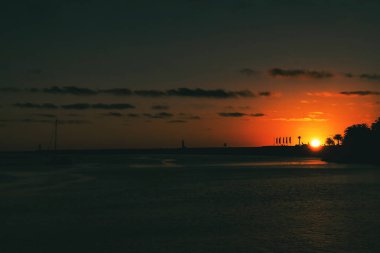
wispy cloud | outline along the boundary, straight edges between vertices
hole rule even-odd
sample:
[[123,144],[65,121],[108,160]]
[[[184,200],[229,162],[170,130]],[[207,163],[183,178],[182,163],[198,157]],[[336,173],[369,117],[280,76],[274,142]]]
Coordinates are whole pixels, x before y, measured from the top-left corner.
[[169,108],[169,106],[165,105],[154,105],[150,108],[153,110],[168,110]]
[[296,78],[303,77],[317,79],[330,78],[334,76],[334,74],[330,72],[324,71],[307,70],[303,69],[288,69],[274,68],[269,70],[269,75],[275,77],[292,77]]
[[99,93],[103,93],[108,94],[119,96],[128,96],[133,94],[132,90],[124,88],[115,88],[113,89],[102,89],[98,90]]
[[198,89],[180,88],[179,89],[175,89],[167,90],[166,92],[168,96],[188,97],[209,98],[228,98],[249,97],[256,97],[256,94],[249,90],[233,91],[229,91],[221,89],[208,90],[197,88]]
[[222,117],[243,117],[247,116],[256,117],[261,117],[266,115],[262,113],[256,113],[250,114],[239,112],[221,112],[217,114]]
[[83,88],[72,86],[67,86],[61,87],[53,86],[55,87],[45,88],[42,90],[44,93],[57,94],[62,94],[81,95],[94,95],[98,93],[98,92],[88,88]]
[[111,117],[121,117],[124,115],[118,112],[109,112],[101,115],[104,115],[102,116]]
[[380,95],[380,92],[376,91],[370,91],[366,90],[362,91],[361,90],[357,91],[344,91],[340,92],[340,94],[345,95],[354,95],[361,96],[376,95]]
[[380,80],[380,75],[378,74],[361,74],[360,77],[362,79],[373,80],[377,81]]
[[172,113],[166,112],[159,112],[161,113],[152,114],[148,113],[142,114],[146,117],[153,119],[163,119],[170,118],[174,116]]
[[101,94],[105,94],[117,96],[127,96],[148,97],[152,98],[167,97],[179,97],[202,98],[228,99],[229,98],[251,98],[263,96],[271,96],[271,92],[267,91],[264,91],[256,93],[250,90],[236,90],[214,89],[190,88],[182,88],[162,90],[132,90],[125,88],[101,89],[97,90],[88,88],[72,86],[66,86],[62,87],[54,86],[53,87],[40,89],[36,88],[23,89],[15,88],[0,88],[0,93],[10,93],[23,92],[42,93],[56,95],[71,95],[84,96]]
[[189,113],[179,113],[178,116],[183,120],[200,120],[201,118],[200,116],[191,114]]
[[127,103],[122,103],[108,104],[98,103],[96,104],[92,104],[91,107],[95,109],[115,109],[117,110],[132,109],[136,107],[132,105]]
[[90,109],[91,107],[91,105],[87,103],[76,103],[74,104],[70,104],[62,105],[61,107],[62,109],[73,110],[81,110]]
[[167,96],[167,95],[165,91],[157,90],[136,90],[132,93],[135,95],[145,97],[152,97],[152,98],[156,97],[160,97]]
[[107,104],[99,103],[95,104],[81,103],[68,104],[62,105],[58,105],[50,103],[36,104],[38,103],[17,103],[12,106],[14,106],[19,108],[32,109],[57,109],[59,108],[67,110],[76,110],[97,109],[117,110],[132,109],[136,107],[134,106],[126,103],[114,104]]
[[133,118],[137,118],[141,116],[140,115],[135,113],[131,113],[127,114],[127,117]]
[[344,73],[344,76],[348,78],[352,78],[356,76],[355,75],[351,73]]
[[[54,120],[46,120],[31,118],[26,118],[22,119],[0,119],[0,122],[17,123],[43,123],[52,124],[56,121]],[[92,121],[84,120],[58,120],[58,123],[61,124],[90,124],[91,122]]]
[[262,113],[253,113],[255,114],[251,114],[248,116],[257,117],[262,117],[266,115]]
[[45,103],[41,104],[26,102],[28,103],[17,103],[13,105],[13,106],[21,108],[32,109],[56,109],[60,108],[56,105],[51,103]]
[[268,97],[272,95],[271,92],[265,91],[267,92],[259,92],[259,96],[261,96]]

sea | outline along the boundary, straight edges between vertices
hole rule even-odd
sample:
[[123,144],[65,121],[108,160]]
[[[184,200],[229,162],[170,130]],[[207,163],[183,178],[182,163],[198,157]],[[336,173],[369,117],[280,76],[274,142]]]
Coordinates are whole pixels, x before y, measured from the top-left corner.
[[23,154],[9,153],[0,155],[0,253],[40,252],[132,252],[226,253],[239,252],[380,252],[380,167],[361,164],[337,164],[324,162],[317,158],[301,158],[218,155],[89,154],[61,155],[63,159],[53,160],[46,155],[27,153]]

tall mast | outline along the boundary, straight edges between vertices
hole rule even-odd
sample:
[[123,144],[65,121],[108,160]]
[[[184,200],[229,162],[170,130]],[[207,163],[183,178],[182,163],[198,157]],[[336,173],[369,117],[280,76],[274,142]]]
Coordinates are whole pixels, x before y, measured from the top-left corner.
[[54,138],[54,150],[57,150],[57,141],[58,131],[57,133],[58,127],[58,119],[56,119],[55,122]]

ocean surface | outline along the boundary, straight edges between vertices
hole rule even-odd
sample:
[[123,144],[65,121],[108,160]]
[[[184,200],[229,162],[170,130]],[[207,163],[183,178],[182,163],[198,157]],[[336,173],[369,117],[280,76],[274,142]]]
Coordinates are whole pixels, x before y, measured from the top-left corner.
[[92,252],[219,252],[380,252],[380,168],[367,165],[346,165],[327,163],[315,158],[288,158],[270,157],[191,155],[72,155],[59,160],[40,155],[22,154],[0,154],[0,252]]

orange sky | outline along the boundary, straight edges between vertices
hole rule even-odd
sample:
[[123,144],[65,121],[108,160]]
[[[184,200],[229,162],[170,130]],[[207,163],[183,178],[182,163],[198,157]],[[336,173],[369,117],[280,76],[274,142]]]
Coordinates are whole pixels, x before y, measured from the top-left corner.
[[[276,137],[292,137],[294,143],[298,142],[296,136],[302,136],[302,142],[307,143],[316,138],[323,141],[337,133],[342,133],[347,126],[357,123],[372,123],[379,115],[379,96],[375,94],[365,95],[342,95],[341,91],[376,90],[377,82],[345,78],[341,76],[323,79],[316,79],[301,77],[272,77],[263,70],[262,73],[246,77],[237,72],[235,84],[225,83],[222,87],[235,87],[228,90],[250,90],[256,93],[269,90],[271,96],[263,96],[243,98],[164,97],[117,96],[102,94],[95,95],[55,94],[22,91],[1,93],[3,103],[0,133],[1,141],[0,146],[1,150],[26,149],[35,149],[39,143],[46,149],[49,145],[52,135],[54,116],[64,122],[59,125],[59,147],[63,149],[100,148],[139,148],[162,147],[178,147],[183,138],[189,147],[222,146],[224,142],[231,146],[252,146],[273,145]],[[13,105],[20,102],[41,103],[52,103],[58,105],[74,103],[106,104],[119,103],[129,103],[137,108],[118,110],[91,109],[79,110],[19,108]],[[221,113],[241,113],[239,116],[221,116]],[[160,113],[169,113],[168,117],[151,117]],[[158,105],[162,107],[157,110],[151,108]],[[215,89],[211,83],[210,89]]]

